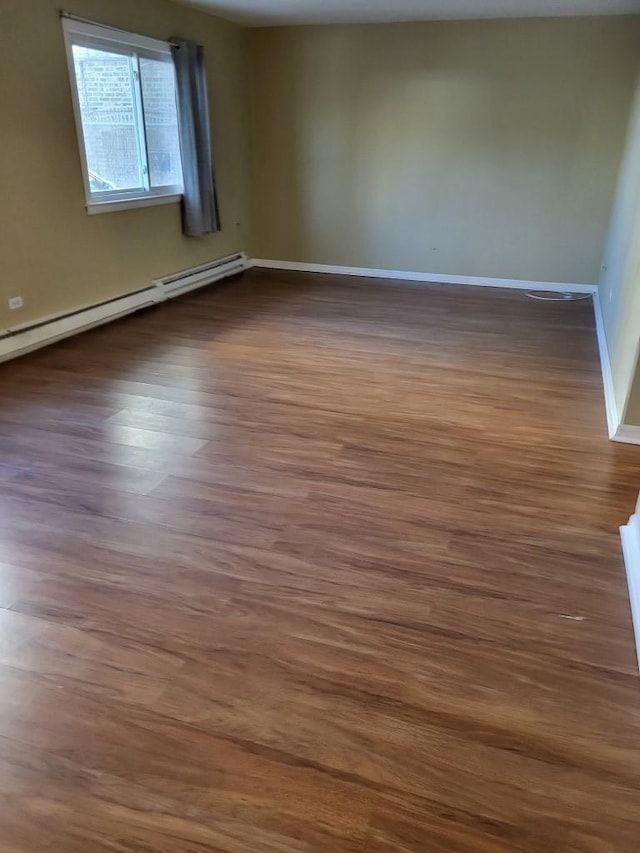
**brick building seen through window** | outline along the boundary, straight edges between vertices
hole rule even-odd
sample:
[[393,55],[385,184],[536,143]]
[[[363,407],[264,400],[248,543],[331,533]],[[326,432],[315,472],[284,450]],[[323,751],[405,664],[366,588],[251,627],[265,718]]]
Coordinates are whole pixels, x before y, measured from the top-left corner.
[[[152,186],[180,184],[182,179],[180,153],[177,138],[177,121],[173,66],[169,63],[141,57],[137,69],[129,56],[74,45],[73,55],[91,190],[96,192],[144,186],[143,164],[148,158],[149,182]],[[139,150],[142,140],[146,139],[147,157]],[[141,97],[137,96],[136,76],[139,72]],[[139,132],[141,125],[146,130],[144,136]]]

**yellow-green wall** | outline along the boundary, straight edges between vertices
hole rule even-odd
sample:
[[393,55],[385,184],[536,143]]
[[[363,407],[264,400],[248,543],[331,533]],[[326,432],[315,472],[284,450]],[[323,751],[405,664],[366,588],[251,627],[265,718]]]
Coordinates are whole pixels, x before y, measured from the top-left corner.
[[[0,331],[122,295],[148,285],[152,279],[245,248],[256,257],[452,274],[574,282],[597,281],[638,66],[640,18],[559,19],[285,28],[249,31],[168,0],[68,0],[64,5],[75,14],[162,39],[177,35],[200,41],[206,49],[223,232],[200,239],[182,237],[179,204],[89,217],[85,210],[81,170],[57,0],[0,0],[0,30],[3,40],[0,80],[1,131],[0,136]],[[633,281],[631,245],[640,193],[619,191],[603,286],[608,335],[622,397],[628,393],[637,341],[631,328]],[[640,187],[640,131],[629,133],[638,150],[625,169],[621,186]],[[7,299],[22,295],[25,308],[9,312]]]
[[[3,38],[0,65],[0,256],[3,270],[0,279],[0,329],[69,311],[142,288],[156,278],[248,247],[248,209],[244,32],[236,26],[165,0],[49,0],[0,0],[0,32]],[[209,79],[215,158],[223,229],[222,233],[197,239],[182,237],[179,204],[92,216],[87,216],[63,39],[58,10],[62,6],[74,14],[161,39],[180,36],[199,41],[205,46]],[[7,298],[22,295],[25,308],[9,312]]]
[[633,425],[640,425],[640,372],[633,390],[640,336],[640,80],[639,76],[632,108],[624,154],[619,176],[599,291],[611,368],[614,395],[618,420]]
[[252,247],[254,257],[296,261],[460,275],[587,283],[597,283],[640,53],[640,18],[543,19],[261,29],[250,32]]

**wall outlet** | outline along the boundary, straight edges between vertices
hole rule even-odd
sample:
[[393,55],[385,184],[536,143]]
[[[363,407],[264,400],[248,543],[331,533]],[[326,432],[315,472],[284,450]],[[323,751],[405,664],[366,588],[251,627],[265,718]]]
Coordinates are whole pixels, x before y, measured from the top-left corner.
[[18,296],[9,299],[8,302],[9,308],[12,310],[18,309],[23,307],[23,301],[22,297]]

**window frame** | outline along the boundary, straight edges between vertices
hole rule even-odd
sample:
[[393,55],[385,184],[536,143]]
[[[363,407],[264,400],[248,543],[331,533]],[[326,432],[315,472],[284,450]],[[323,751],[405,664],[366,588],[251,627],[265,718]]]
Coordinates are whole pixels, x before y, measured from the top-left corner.
[[[183,197],[183,183],[151,188],[150,181],[150,169],[147,147],[140,69],[140,58],[147,58],[170,63],[175,75],[175,67],[170,43],[112,28],[64,17],[62,22],[73,106],[84,185],[87,213],[94,214],[178,202]],[[91,190],[88,161],[82,119],[82,114],[73,53],[74,46],[103,50],[129,57],[131,61],[135,84],[133,94],[136,113],[136,132],[144,186],[125,190],[96,192]]]

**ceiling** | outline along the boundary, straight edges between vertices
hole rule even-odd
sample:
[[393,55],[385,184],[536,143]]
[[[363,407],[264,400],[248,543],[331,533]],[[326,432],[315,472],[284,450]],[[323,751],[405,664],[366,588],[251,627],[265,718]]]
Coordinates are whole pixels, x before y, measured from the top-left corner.
[[470,19],[487,18],[625,14],[640,13],[640,0],[178,0],[249,26],[404,21]]

